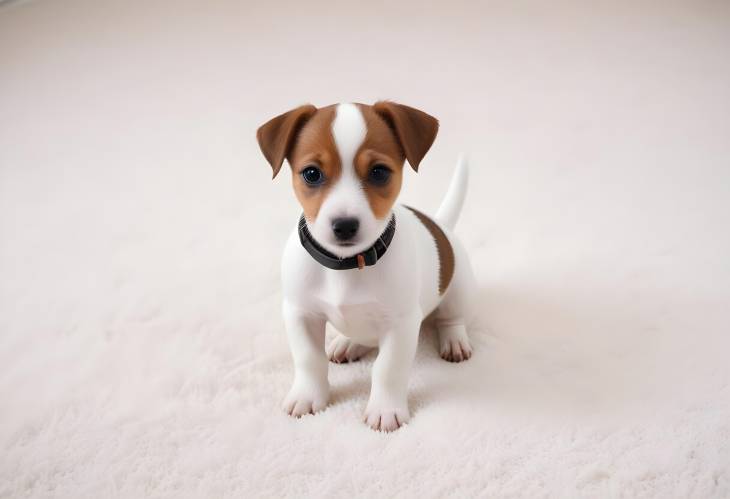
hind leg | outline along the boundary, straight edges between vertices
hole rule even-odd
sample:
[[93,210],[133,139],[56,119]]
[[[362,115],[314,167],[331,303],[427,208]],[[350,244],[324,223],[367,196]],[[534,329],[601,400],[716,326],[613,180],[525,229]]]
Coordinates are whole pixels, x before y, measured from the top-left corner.
[[440,356],[445,360],[451,362],[459,362],[467,360],[471,357],[473,351],[467,334],[466,327],[462,324],[452,324],[448,325],[437,326],[438,334]]
[[438,336],[438,343],[439,353],[442,358],[450,362],[459,362],[470,359],[472,353],[472,349],[467,332],[466,323],[466,311],[463,303],[458,302],[458,297],[452,295],[446,297],[436,310],[434,321]]
[[457,260],[461,265],[457,267],[457,271],[442,301],[437,308],[434,315],[436,329],[438,333],[439,351],[441,357],[450,362],[460,362],[469,359],[472,355],[473,350],[468,337],[466,325],[473,316],[473,300],[476,295],[477,285],[466,253],[461,245],[454,241]]
[[353,362],[358,360],[372,350],[372,348],[355,343],[349,338],[341,334],[338,334],[329,344],[326,349],[327,355],[330,361],[334,363],[342,363]]

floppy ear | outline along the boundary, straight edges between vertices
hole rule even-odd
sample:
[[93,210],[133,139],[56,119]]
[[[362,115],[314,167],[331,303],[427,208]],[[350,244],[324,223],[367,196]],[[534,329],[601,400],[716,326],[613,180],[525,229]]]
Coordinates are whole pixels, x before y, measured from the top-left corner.
[[292,150],[297,134],[306,121],[318,110],[312,105],[303,105],[276,117],[267,122],[257,129],[257,138],[261,151],[273,169],[273,179],[279,172],[284,160]]
[[382,101],[374,104],[373,110],[385,120],[393,130],[404,151],[406,158],[413,169],[417,172],[419,164],[430,148],[437,135],[439,124],[437,119],[417,109],[392,102]]

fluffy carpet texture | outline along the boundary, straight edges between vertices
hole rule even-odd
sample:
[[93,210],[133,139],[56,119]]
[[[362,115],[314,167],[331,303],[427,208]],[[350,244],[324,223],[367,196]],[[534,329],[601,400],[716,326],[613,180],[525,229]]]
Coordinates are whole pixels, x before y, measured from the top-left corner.
[[[727,2],[397,2],[109,2],[39,0],[4,4],[0,16],[0,497],[119,498],[164,497],[730,497],[730,387],[728,311],[730,289],[730,8]],[[441,134],[417,174],[407,171],[401,201],[434,213],[461,150],[470,155],[473,179],[457,232],[471,253],[480,285],[480,314],[472,330],[476,352],[470,361],[452,365],[437,357],[432,331],[424,330],[411,380],[412,422],[392,435],[373,432],[360,421],[368,395],[373,354],[357,364],[329,366],[333,400],[325,412],[294,421],[279,408],[293,375],[280,313],[279,256],[299,213],[287,171],[275,181],[254,140],[256,127],[299,103],[371,102],[384,97],[422,108],[441,119]]]

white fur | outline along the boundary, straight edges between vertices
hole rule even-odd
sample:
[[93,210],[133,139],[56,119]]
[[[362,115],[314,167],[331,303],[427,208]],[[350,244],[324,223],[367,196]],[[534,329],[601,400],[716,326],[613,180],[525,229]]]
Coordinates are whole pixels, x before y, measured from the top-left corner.
[[[370,347],[379,347],[379,353],[373,367],[371,395],[363,418],[367,424],[378,430],[394,430],[410,419],[407,401],[408,376],[415,353],[421,321],[434,311],[443,357],[460,361],[472,354],[465,328],[474,289],[474,279],[466,252],[447,226],[443,227],[455,251],[456,269],[450,285],[443,297],[438,292],[439,258],[432,235],[410,210],[396,205],[394,210],[397,228],[390,247],[376,265],[359,270],[332,270],[320,265],[302,248],[295,228],[287,243],[282,262],[283,290],[283,312],[295,369],[294,383],[284,402],[284,410],[295,416],[324,409],[329,395],[327,376],[328,356],[325,351],[325,325],[329,321],[342,335],[330,349],[329,356],[338,361],[361,355]],[[361,217],[361,239],[358,245],[359,250],[369,247],[383,231],[390,215],[382,221],[375,220],[352,168],[353,157],[364,137],[364,122],[358,108],[352,105],[339,105],[333,131],[343,164],[343,175],[324,203],[316,221],[309,221],[310,229],[319,242],[328,249],[333,247],[329,233],[330,217],[347,215]],[[460,207],[462,200],[451,196],[451,202]],[[457,194],[463,197],[466,189],[458,189]],[[458,210],[451,210],[455,222]]]
[[469,173],[466,157],[463,154],[459,156],[455,173],[453,174],[451,182],[445,197],[435,216],[436,220],[441,224],[453,230],[455,226],[462,208],[468,183]]

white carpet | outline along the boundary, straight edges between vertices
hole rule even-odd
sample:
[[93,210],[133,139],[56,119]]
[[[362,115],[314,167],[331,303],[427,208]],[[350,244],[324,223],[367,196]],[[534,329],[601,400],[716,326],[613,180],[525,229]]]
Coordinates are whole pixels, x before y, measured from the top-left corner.
[[[0,14],[0,497],[568,497],[730,497],[730,388],[728,308],[730,299],[730,9],[726,2],[660,3],[488,2],[479,8],[457,1],[440,5],[375,3],[114,2],[42,1],[5,4]],[[376,434],[359,422],[368,394],[372,357],[354,365],[331,366],[332,405],[322,414],[293,421],[278,409],[293,374],[279,314],[279,252],[299,213],[286,173],[274,182],[254,140],[255,128],[273,115],[309,100],[318,106],[344,100],[371,101],[386,97],[423,108],[441,119],[441,134],[418,174],[408,173],[401,200],[434,212],[460,150],[471,155],[473,182],[457,231],[469,248],[480,281],[482,306],[474,358],[459,366],[440,361],[427,332],[421,343],[411,382],[412,422],[394,434]]]

